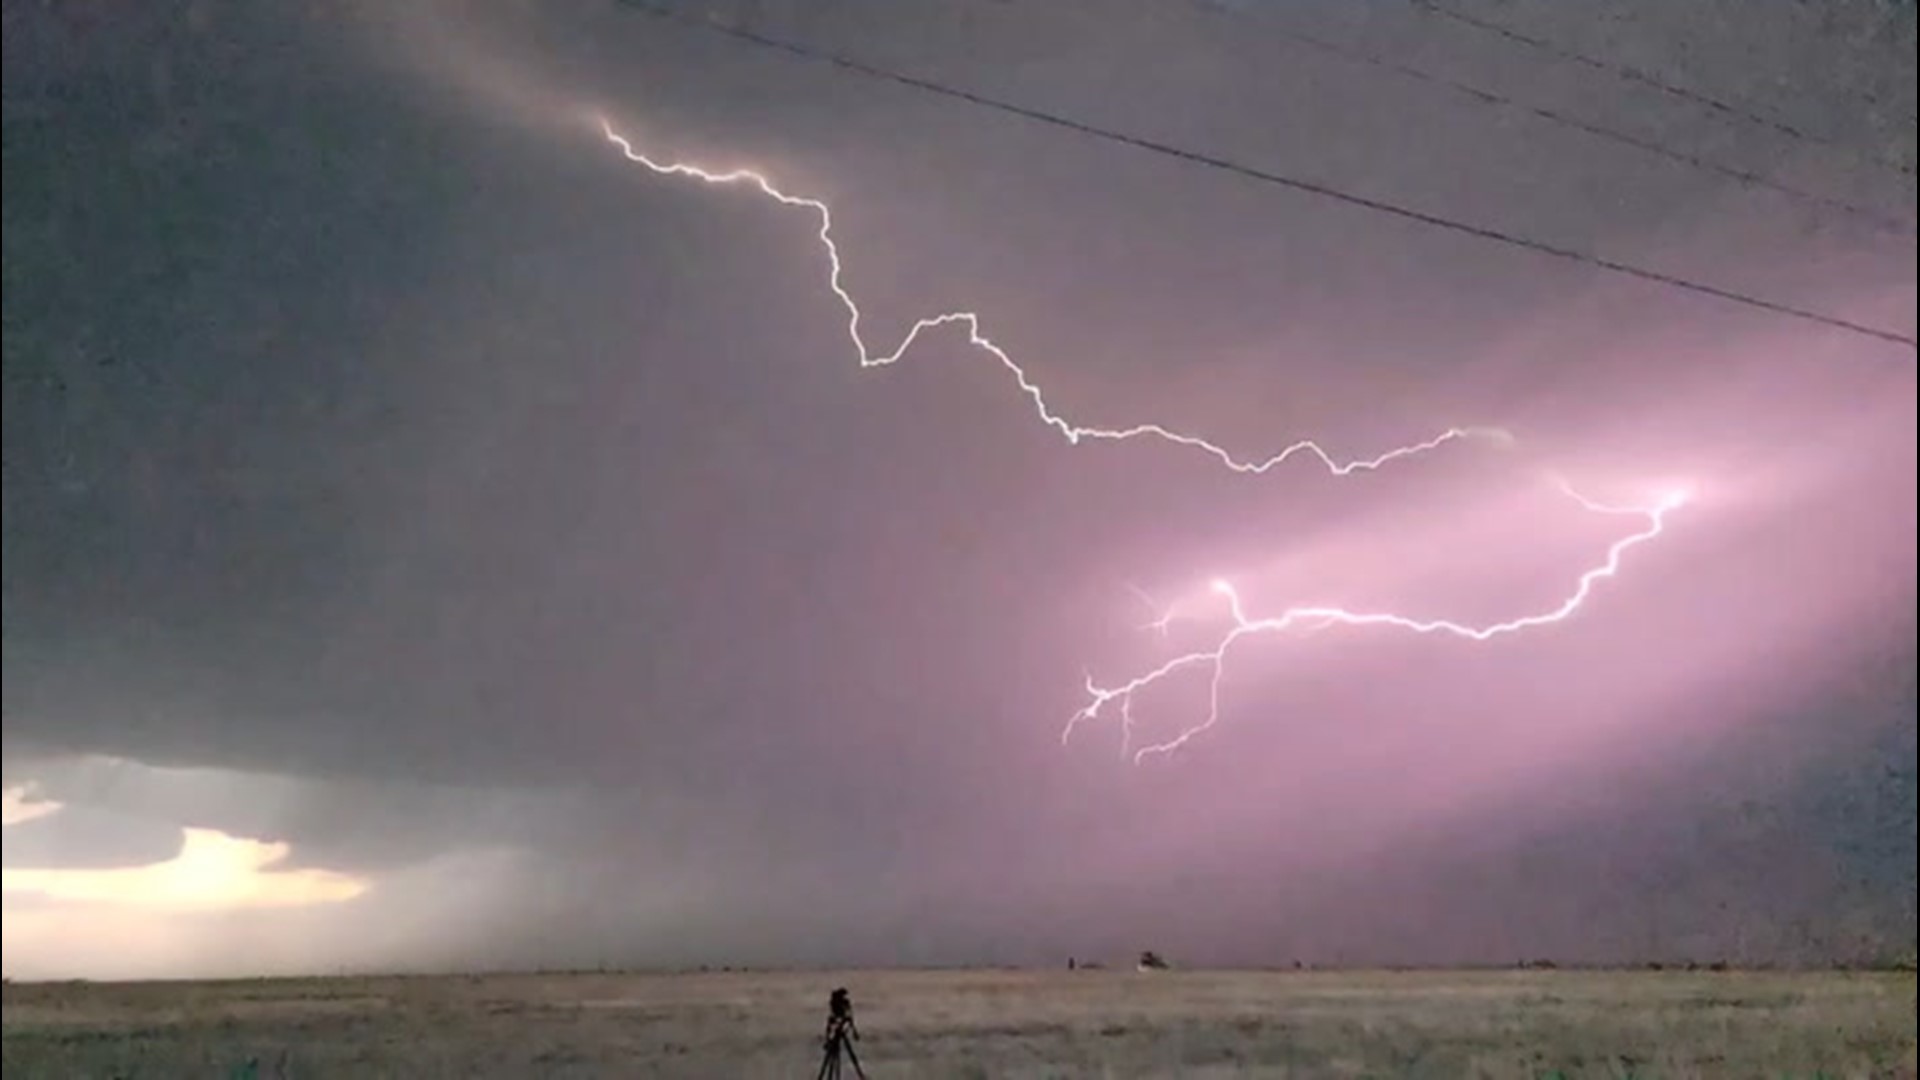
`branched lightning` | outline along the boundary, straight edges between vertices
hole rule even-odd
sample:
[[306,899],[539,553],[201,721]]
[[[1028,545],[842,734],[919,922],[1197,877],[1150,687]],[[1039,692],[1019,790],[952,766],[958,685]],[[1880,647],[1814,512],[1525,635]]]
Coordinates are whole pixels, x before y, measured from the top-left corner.
[[1650,508],[1621,507],[1594,502],[1562,483],[1562,490],[1586,509],[1595,513],[1637,516],[1643,520],[1642,527],[1609,545],[1604,560],[1581,574],[1574,589],[1561,603],[1551,609],[1477,627],[1444,619],[1422,619],[1387,613],[1356,612],[1329,606],[1299,606],[1262,619],[1249,617],[1234,586],[1220,578],[1209,587],[1225,601],[1229,627],[1213,647],[1179,655],[1136,677],[1114,686],[1100,686],[1089,676],[1085,688],[1089,702],[1069,720],[1061,736],[1064,743],[1081,722],[1097,718],[1105,706],[1117,704],[1124,736],[1123,753],[1130,749],[1133,731],[1132,703],[1137,694],[1180,673],[1196,669],[1208,675],[1208,707],[1204,718],[1170,739],[1132,751],[1134,761],[1176,750],[1218,723],[1220,706],[1220,686],[1227,656],[1237,643],[1256,635],[1292,630],[1314,632],[1334,626],[1387,627],[1419,634],[1441,634],[1478,642],[1566,620],[1583,606],[1599,582],[1617,575],[1626,552],[1662,534],[1668,514],[1686,503],[1685,492],[1671,492]]
[[[717,171],[689,163],[661,161],[647,155],[603,118],[598,121],[603,134],[629,160],[661,176],[690,179],[711,185],[748,188],[782,205],[810,211],[817,220],[816,238],[826,257],[828,287],[847,314],[847,333],[862,369],[897,363],[924,333],[951,325],[963,328],[971,346],[990,355],[1010,375],[1041,421],[1075,446],[1085,440],[1112,441],[1154,439],[1204,453],[1236,473],[1262,474],[1299,455],[1316,459],[1328,472],[1340,476],[1376,470],[1394,461],[1436,450],[1454,441],[1472,439],[1511,443],[1511,436],[1501,429],[1457,427],[1368,458],[1338,460],[1313,440],[1300,440],[1265,458],[1241,458],[1210,440],[1153,423],[1114,428],[1077,425],[1055,412],[1024,368],[984,333],[977,313],[959,310],[918,319],[890,351],[874,350],[861,332],[862,310],[844,283],[843,257],[834,236],[832,210],[823,200],[784,192],[762,173],[744,168]],[[1288,631],[1314,633],[1337,626],[1388,627],[1420,634],[1443,634],[1478,642],[1567,619],[1582,606],[1598,583],[1617,574],[1625,552],[1662,534],[1668,513],[1685,502],[1685,493],[1672,493],[1651,507],[1618,507],[1593,502],[1559,480],[1560,489],[1590,512],[1638,516],[1644,526],[1610,545],[1603,561],[1582,574],[1564,602],[1550,610],[1483,626],[1321,606],[1294,607],[1268,618],[1249,618],[1234,587],[1224,579],[1212,582],[1212,591],[1224,599],[1230,626],[1212,648],[1180,655],[1126,682],[1106,688],[1086,677],[1087,704],[1069,720],[1061,736],[1064,743],[1081,722],[1096,719],[1109,704],[1118,712],[1125,735],[1123,749],[1131,750],[1135,695],[1184,671],[1199,670],[1210,674],[1206,717],[1169,740],[1130,751],[1134,761],[1175,750],[1218,723],[1221,683],[1227,655],[1241,640],[1260,634]],[[1164,610],[1149,627],[1165,635],[1175,616]],[[1149,608],[1159,609],[1153,598],[1136,586],[1128,586]]]

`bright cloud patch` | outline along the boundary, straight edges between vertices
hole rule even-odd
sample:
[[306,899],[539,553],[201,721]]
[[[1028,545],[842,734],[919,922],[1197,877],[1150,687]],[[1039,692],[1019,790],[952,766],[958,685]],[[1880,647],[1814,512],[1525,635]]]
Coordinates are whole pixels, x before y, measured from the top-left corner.
[[61,803],[36,798],[25,785],[8,787],[0,791],[0,824],[9,827],[32,821],[49,815],[61,809]]
[[366,882],[347,875],[320,869],[275,870],[290,852],[290,845],[229,836],[214,830],[188,828],[180,855],[165,862],[133,867],[83,870],[6,869],[1,873],[6,893],[35,893],[50,900],[176,911],[298,906],[348,900],[365,892]]

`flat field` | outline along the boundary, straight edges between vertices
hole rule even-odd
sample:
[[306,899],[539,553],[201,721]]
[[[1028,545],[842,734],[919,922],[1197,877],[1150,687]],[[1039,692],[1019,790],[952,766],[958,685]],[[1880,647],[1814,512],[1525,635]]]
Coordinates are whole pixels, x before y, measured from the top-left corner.
[[15,1077],[699,1077],[704,1078],[813,1077],[818,1067],[827,992],[842,984],[851,990],[863,1039],[856,1047],[869,1077],[1580,1077],[1915,1077],[1916,985],[1913,974],[1644,972],[1361,972],[879,971],[869,972],[509,975],[342,978],[125,984],[67,983],[8,985],[4,992],[4,1075]]

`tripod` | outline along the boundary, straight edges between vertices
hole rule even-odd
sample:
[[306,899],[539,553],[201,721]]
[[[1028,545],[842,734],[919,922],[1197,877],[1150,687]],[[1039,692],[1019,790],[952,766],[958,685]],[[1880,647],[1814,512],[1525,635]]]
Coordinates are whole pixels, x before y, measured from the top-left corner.
[[824,1042],[824,1056],[815,1080],[837,1080],[841,1075],[841,1054],[844,1052],[859,1080],[867,1080],[851,1043],[858,1038],[851,1015],[835,1015],[829,1020]]

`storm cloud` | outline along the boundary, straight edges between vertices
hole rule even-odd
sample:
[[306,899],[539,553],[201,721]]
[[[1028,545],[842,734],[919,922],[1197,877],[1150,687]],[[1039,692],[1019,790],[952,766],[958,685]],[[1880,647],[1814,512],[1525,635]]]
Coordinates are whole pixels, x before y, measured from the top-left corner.
[[[7,891],[10,976],[612,964],[1033,963],[1152,945],[1198,963],[1630,960],[1683,953],[1801,961],[1913,948],[1915,420],[1914,350],[1525,252],[876,82],[610,3],[271,7],[205,1],[114,16],[9,3],[5,39],[4,785],[61,809],[5,828],[8,869],[101,870],[173,859],[185,828],[289,846],[283,868],[365,880],[364,896],[289,910],[141,917],[115,942],[83,941],[33,889]],[[1820,138],[1794,137],[1394,0],[1320,8],[1245,3],[892,5],[884,3],[688,5],[698,15],[1394,203],[1911,335],[1915,332],[1912,6],[1612,5],[1609,18],[1538,1],[1461,8],[1686,83]],[[1480,644],[1355,629],[1249,640],[1222,679],[1220,723],[1176,754],[1131,764],[1112,717],[1060,737],[1089,679],[1119,681],[1222,628],[1208,580],[1229,577],[1254,612],[1318,603],[1486,622],[1553,607],[1633,523],[1580,510],[1551,481],[1623,504],[1684,484],[1694,498],[1564,625]],[[1299,459],[1255,478],[1165,442],[1065,442],[1001,368],[948,327],[887,368],[860,369],[807,211],[635,167],[600,135],[601,116],[659,159],[755,168],[830,205],[867,339],[884,350],[924,315],[969,310],[1075,423],[1161,423],[1258,458],[1305,437],[1360,458],[1461,425],[1508,431],[1344,478]],[[1864,217],[1543,119],[1541,108],[1870,209]],[[1170,736],[1208,707],[1204,679],[1138,701],[1141,733]],[[1533,106],[1492,103],[1293,39],[1297,33]],[[1142,594],[1182,612],[1162,638]]]

